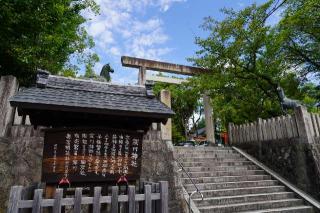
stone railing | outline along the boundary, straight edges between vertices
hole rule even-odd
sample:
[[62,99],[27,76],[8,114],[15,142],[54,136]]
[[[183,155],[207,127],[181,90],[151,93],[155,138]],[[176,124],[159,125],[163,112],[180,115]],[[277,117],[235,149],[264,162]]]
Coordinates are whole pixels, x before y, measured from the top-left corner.
[[294,110],[294,114],[292,115],[281,116],[268,119],[259,119],[254,122],[239,125],[235,125],[232,123],[230,123],[228,128],[229,140],[231,144],[250,142],[261,141],[269,141],[285,139],[291,139],[293,138],[301,140],[308,143],[320,143],[320,114],[310,113],[303,107],[299,107]]

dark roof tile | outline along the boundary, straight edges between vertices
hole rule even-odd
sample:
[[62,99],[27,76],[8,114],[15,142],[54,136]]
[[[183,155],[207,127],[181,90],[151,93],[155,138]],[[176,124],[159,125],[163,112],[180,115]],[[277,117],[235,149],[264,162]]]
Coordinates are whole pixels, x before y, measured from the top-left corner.
[[72,108],[72,111],[83,111],[84,108],[89,112],[93,110],[99,110],[100,113],[104,113],[104,109],[107,113],[114,112],[136,112],[140,114],[149,114],[148,117],[152,116],[152,114],[163,117],[170,117],[174,114],[172,110],[155,98],[147,97],[145,87],[139,86],[124,86],[101,82],[74,79],[55,76],[49,76],[46,88],[39,88],[35,87],[23,89],[11,99],[11,104],[14,106],[22,106],[27,104],[30,108],[38,106],[56,108],[66,107],[66,109]]

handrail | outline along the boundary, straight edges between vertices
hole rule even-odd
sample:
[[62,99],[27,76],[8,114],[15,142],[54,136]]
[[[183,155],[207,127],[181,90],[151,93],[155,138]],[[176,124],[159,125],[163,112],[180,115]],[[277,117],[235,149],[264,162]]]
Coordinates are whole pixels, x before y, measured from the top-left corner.
[[188,204],[189,208],[189,213],[191,213],[191,199],[194,194],[199,193],[201,197],[202,201],[204,199],[204,195],[203,194],[196,185],[194,181],[192,179],[190,175],[185,169],[183,165],[181,164],[180,160],[177,159],[177,161],[182,170],[187,175],[189,179],[196,189],[196,190],[189,194],[189,200]]

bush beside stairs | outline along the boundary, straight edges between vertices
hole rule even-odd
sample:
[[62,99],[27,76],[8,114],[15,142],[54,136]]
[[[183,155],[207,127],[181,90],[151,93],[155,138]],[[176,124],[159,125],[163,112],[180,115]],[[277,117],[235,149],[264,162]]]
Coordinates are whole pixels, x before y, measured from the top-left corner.
[[[204,195],[204,200],[201,200],[200,194],[195,194],[192,198],[195,205],[201,213],[207,213],[211,212],[218,213],[243,212],[272,212],[274,213],[283,212],[305,213],[314,212],[312,207],[305,203],[303,199],[298,198],[294,192],[290,191],[278,181],[274,179],[267,173],[252,162],[248,160],[230,147],[175,147],[177,159],[180,162]],[[185,173],[181,172],[182,184],[189,194],[196,189]]]

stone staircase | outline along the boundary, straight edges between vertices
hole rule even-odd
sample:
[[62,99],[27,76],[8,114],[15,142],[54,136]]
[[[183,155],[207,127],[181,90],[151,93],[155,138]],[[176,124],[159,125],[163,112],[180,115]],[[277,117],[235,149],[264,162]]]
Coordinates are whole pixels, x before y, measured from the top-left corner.
[[[201,213],[215,212],[216,213],[243,212],[282,212],[291,212],[298,213],[313,212],[313,208],[305,204],[303,200],[296,197],[295,193],[288,191],[279,181],[275,180],[263,170],[250,161],[245,158],[231,148],[227,147],[175,147],[176,155],[180,162],[204,195],[204,200],[202,201],[199,194],[193,195],[193,201]],[[189,194],[196,189],[185,173],[181,172],[182,183]]]

